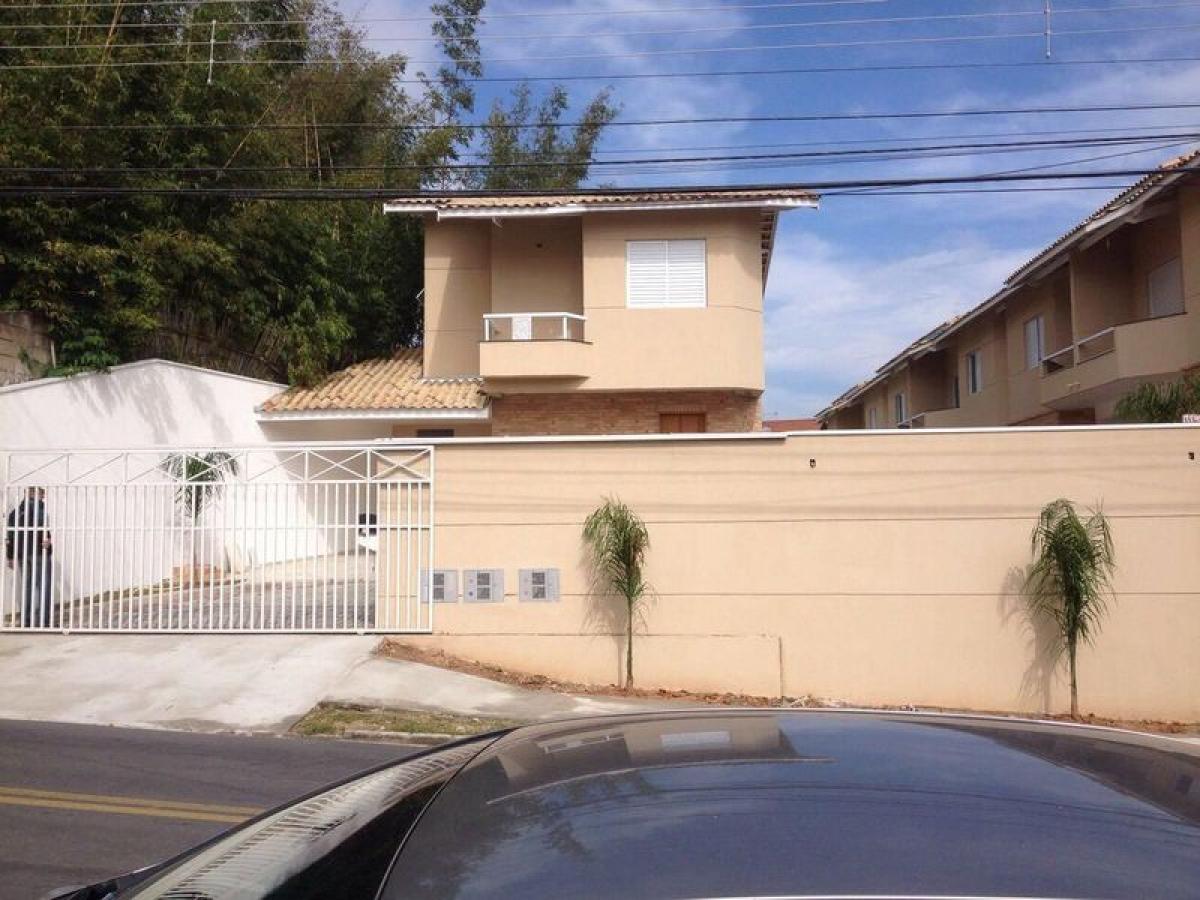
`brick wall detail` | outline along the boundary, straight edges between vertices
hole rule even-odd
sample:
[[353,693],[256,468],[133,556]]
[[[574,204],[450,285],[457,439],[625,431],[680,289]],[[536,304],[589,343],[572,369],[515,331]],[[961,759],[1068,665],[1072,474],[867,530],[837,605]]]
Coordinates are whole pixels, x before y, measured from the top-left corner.
[[730,391],[720,392],[656,392],[541,394],[509,395],[492,399],[492,434],[499,436],[620,434],[658,433],[660,429],[659,415],[663,413],[705,413],[708,432],[735,433],[761,430],[761,407],[760,398]]

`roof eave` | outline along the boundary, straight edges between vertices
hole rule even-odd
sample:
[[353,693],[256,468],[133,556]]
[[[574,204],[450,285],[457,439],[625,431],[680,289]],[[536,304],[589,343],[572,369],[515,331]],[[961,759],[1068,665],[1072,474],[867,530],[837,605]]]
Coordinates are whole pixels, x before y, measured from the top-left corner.
[[256,409],[256,419],[261,422],[302,421],[486,421],[491,419],[490,404],[482,408],[467,409],[361,409],[277,410]]
[[776,211],[805,208],[819,209],[819,198],[814,197],[743,200],[664,201],[628,203],[566,203],[536,207],[522,206],[455,207],[451,206],[438,206],[436,202],[389,201],[382,206],[385,213],[434,215],[439,221],[443,219],[481,219],[578,215],[594,212],[626,212],[719,209],[758,209]]
[[[1156,183],[1148,186],[1144,192],[1122,204],[1096,220],[1085,223],[1064,239],[1047,249],[1006,278],[1005,284],[1015,286],[1033,277],[1053,271],[1065,262],[1067,257],[1080,243],[1088,240],[1100,230],[1110,228],[1137,212],[1153,199],[1180,180],[1191,175],[1200,164],[1200,160],[1194,160],[1174,170],[1157,173],[1149,177],[1161,179]],[[1133,185],[1127,191],[1134,191],[1138,185]]]

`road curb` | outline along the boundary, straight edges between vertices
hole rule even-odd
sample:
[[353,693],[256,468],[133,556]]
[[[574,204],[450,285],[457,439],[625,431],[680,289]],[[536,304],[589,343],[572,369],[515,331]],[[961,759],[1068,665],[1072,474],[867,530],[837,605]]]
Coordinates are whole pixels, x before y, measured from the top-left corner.
[[347,729],[342,734],[342,738],[357,740],[378,740],[434,746],[455,740],[463,736],[444,733],[402,732],[394,731],[379,731],[359,729]]

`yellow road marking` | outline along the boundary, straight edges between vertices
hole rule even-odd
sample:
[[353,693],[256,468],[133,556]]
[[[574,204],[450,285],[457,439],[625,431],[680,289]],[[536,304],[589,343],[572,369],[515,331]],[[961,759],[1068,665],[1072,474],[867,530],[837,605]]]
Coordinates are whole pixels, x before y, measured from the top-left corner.
[[238,823],[261,812],[258,808],[212,804],[205,804],[154,799],[62,792],[4,786],[0,786],[0,805],[66,809],[115,814],[138,815],[184,820]]

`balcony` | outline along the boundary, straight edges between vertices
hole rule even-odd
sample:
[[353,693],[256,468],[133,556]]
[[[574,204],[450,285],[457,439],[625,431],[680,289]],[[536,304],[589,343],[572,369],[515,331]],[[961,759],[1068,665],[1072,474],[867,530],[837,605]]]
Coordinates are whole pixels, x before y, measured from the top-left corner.
[[483,315],[484,342],[557,340],[566,341],[583,341],[586,322],[586,316],[567,312],[526,312],[522,313],[498,313]]
[[483,340],[480,346],[480,373],[485,379],[584,379],[590,374],[590,344],[585,341],[586,317],[580,314],[565,312],[489,313],[483,317]]
[[1089,361],[1112,352],[1116,349],[1116,331],[1118,326],[1110,326],[1071,344],[1045,357],[1042,362],[1042,373],[1044,377]]
[[1043,361],[1039,392],[1042,405],[1058,409],[1082,408],[1112,401],[1141,381],[1178,372],[1196,365],[1200,360],[1200,351],[1196,347],[1194,325],[1185,313],[1111,325],[1047,356]]

